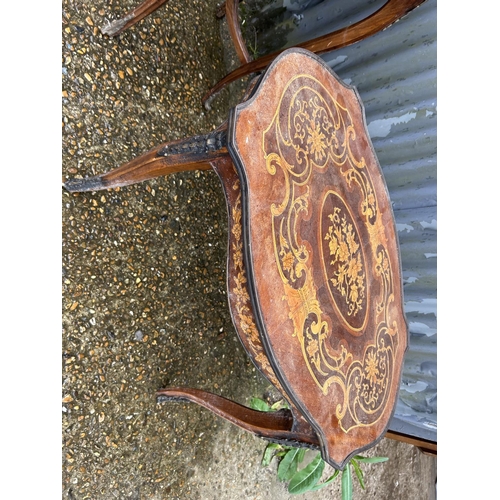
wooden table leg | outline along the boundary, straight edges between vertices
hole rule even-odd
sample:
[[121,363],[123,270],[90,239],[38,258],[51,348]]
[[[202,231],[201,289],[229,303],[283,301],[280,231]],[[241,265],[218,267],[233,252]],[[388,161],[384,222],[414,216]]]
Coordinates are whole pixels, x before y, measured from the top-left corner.
[[[385,29],[425,1],[426,0],[389,0],[378,10],[366,18],[350,26],[342,28],[331,33],[297,45],[297,47],[306,49],[317,54],[321,54],[353,44],[378,32]],[[264,70],[285,48],[249,62],[245,63],[227,75],[206,93],[202,100],[205,107],[209,108],[211,100],[228,84],[250,74]],[[229,0],[228,3],[237,3]]]
[[195,136],[187,139],[166,143],[156,147],[148,152],[109,172],[96,176],[82,179],[74,178],[63,184],[64,188],[71,192],[94,191],[125,186],[172,173],[189,170],[207,170],[212,168],[210,162],[229,154],[226,145],[226,124],[224,124],[213,132],[206,135]]
[[168,0],[144,0],[140,5],[130,11],[122,18],[114,21],[100,28],[102,33],[111,36],[115,36],[132,26],[162,6]]
[[249,53],[242,35],[238,14],[238,8],[239,0],[227,0],[225,4],[226,18],[230,34],[237,54],[242,65],[248,63],[253,60]]
[[294,416],[290,410],[285,409],[274,412],[266,412],[254,410],[212,393],[198,389],[188,388],[167,388],[159,390],[156,394],[158,403],[173,401],[186,401],[196,403],[237,426],[258,436],[276,442],[289,445],[293,444],[318,449],[319,441],[310,426],[307,428],[296,426],[294,422]]

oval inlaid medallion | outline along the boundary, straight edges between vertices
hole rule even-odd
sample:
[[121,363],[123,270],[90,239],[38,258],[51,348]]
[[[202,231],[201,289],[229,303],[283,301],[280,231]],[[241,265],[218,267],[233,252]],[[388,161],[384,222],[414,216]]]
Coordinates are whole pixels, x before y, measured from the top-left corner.
[[348,208],[340,196],[333,191],[328,191],[324,198],[321,213],[321,239],[322,263],[325,276],[333,303],[340,315],[354,333],[362,328],[367,314],[367,285],[365,261],[356,224]]

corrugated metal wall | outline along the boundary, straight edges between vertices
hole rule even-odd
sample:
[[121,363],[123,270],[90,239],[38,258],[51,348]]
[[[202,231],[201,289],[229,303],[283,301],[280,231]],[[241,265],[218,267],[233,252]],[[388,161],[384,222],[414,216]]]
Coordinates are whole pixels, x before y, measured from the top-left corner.
[[[437,279],[436,272],[437,250],[437,142],[436,138],[437,124],[436,110],[437,78],[436,72],[437,56],[436,0],[427,0],[424,4],[384,31],[351,46],[322,55],[325,61],[345,82],[357,87],[364,104],[368,129],[388,186],[398,230],[403,268],[405,309],[410,329],[410,347],[406,357],[400,395],[390,429],[437,442]],[[384,4],[385,0],[366,1],[348,0],[285,0],[272,2],[263,10],[280,12],[280,24],[263,33],[262,40],[286,39],[285,46],[290,46],[335,30],[364,18]]]

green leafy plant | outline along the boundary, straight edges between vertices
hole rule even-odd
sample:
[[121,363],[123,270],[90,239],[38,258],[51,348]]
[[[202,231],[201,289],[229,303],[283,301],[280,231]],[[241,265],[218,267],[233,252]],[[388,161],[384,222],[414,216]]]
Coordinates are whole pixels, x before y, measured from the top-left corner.
[[[316,491],[330,484],[341,474],[341,481],[342,500],[352,500],[353,494],[353,471],[360,484],[362,489],[365,489],[364,477],[360,463],[379,463],[387,461],[388,457],[366,457],[359,455],[353,456],[342,471],[337,470],[323,482],[319,482],[323,474],[326,464],[320,453],[316,454],[312,461],[304,467],[299,468],[306,455],[306,449],[270,443],[266,446],[261,464],[268,467],[275,456],[279,461],[277,472],[278,479],[283,482],[289,482],[288,491],[292,494],[300,494],[310,491]],[[271,405],[262,399],[252,398],[250,404],[253,409],[264,411],[275,411],[279,409],[288,407],[287,402],[279,401]]]
[[247,47],[252,56],[254,60],[258,58],[260,54],[258,49],[257,42],[257,31],[255,27],[253,27],[254,39],[254,40],[253,44],[249,42],[247,43]]
[[256,410],[268,412],[275,411],[285,408],[289,408],[288,404],[283,400],[278,401],[271,405],[267,401],[255,397],[250,399],[250,407]]

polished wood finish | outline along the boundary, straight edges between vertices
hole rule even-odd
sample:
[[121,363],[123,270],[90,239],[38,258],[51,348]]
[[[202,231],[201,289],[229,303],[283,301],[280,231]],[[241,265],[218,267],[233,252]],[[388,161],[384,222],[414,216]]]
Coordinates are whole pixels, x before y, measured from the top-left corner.
[[322,60],[304,49],[291,49],[280,55],[261,78],[252,81],[242,103],[232,110],[228,121],[211,133],[163,144],[111,172],[85,179],[71,179],[63,185],[70,191],[88,191],[123,186],[179,171],[212,168],[220,178],[228,208],[228,243],[227,282],[229,307],[237,335],[253,363],[287,400],[291,410],[271,416],[242,407],[221,397],[194,389],[164,388],[158,394],[160,401],[181,399],[196,402],[237,425],[266,439],[321,449],[324,460],[340,469],[352,455],[376,443],[386,432],[398,392],[403,357],[407,344],[407,329],[403,312],[400,266],[394,220],[384,180],[366,129],[362,105],[355,90],[341,82]]
[[[321,54],[351,45],[387,28],[424,2],[426,0],[388,0],[381,8],[363,20],[312,40],[296,45],[317,54]],[[226,0],[225,5],[225,10],[219,9],[217,13],[217,17],[222,17],[220,13],[225,12],[231,37],[241,65],[223,78],[203,96],[202,101],[205,107],[209,108],[212,101],[219,92],[227,85],[250,74],[263,71],[284,49],[280,50],[253,60],[249,53],[243,38],[238,17],[238,8],[239,0]],[[103,34],[115,36],[132,26],[164,4],[168,0],[144,0],[140,5],[129,12],[121,19],[114,21],[101,29]]]
[[[378,10],[366,18],[352,25],[340,29],[334,32],[297,45],[316,54],[321,54],[353,44],[366,38],[388,27],[424,2],[426,0],[389,0]],[[203,96],[202,101],[208,108],[215,95],[219,92],[228,84],[252,73],[263,71],[285,48],[242,65],[223,78]],[[239,43],[233,38],[234,44]],[[239,38],[241,32],[238,28]]]
[[248,288],[246,268],[243,257],[242,213],[241,196],[241,182],[230,156],[211,162],[212,167],[219,177],[224,191],[228,213],[228,236],[227,285],[229,306],[234,326],[241,341],[247,353],[259,370],[280,392],[284,393],[269,362],[263,347],[257,327]]
[[248,63],[253,60],[249,53],[241,32],[238,14],[238,8],[239,0],[226,0],[226,18],[231,37],[233,41],[236,52],[241,63],[244,64]]
[[433,456],[437,456],[437,443],[419,438],[415,438],[411,436],[404,434],[388,430],[385,437],[418,447],[422,452]]
[[375,442],[387,429],[399,388],[403,356],[407,347],[408,335],[403,309],[401,275],[395,226],[386,186],[365,126],[362,106],[357,92],[342,83],[318,57],[301,49],[293,49],[282,54],[270,65],[252,98],[236,107],[230,115],[228,148],[240,175],[242,187],[244,257],[257,325],[265,351],[280,383],[290,399],[314,428],[321,442],[323,458],[334,467],[342,467],[350,456]]
[[116,36],[132,26],[162,6],[168,0],[144,0],[143,2],[123,16],[123,18],[114,21],[100,28],[102,33],[111,36]]
[[68,191],[73,192],[95,191],[125,186],[162,176],[182,171],[197,170],[207,170],[213,167],[210,162],[222,156],[227,155],[226,140],[226,130],[227,124],[225,123],[214,132],[203,136],[197,136],[182,140],[161,144],[148,152],[107,173],[84,179],[75,178],[67,181],[64,186]]
[[186,388],[168,388],[157,391],[157,402],[162,403],[168,401],[187,401],[196,403],[237,426],[258,436],[285,445],[299,445],[317,449],[319,444],[316,436],[310,428],[303,429],[296,427],[293,415],[290,410],[284,409],[274,412],[263,412],[254,410],[212,393],[196,389]]

